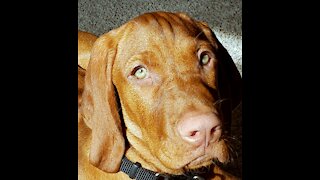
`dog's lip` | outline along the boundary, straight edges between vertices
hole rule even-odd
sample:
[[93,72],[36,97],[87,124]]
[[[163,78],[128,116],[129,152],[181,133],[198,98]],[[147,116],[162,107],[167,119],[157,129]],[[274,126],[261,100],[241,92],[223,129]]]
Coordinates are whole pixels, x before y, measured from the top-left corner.
[[187,162],[186,167],[194,169],[197,168],[204,166],[206,166],[210,164],[212,164],[212,162],[213,158],[212,158],[206,154],[199,156],[192,160],[188,163]]
[[207,166],[211,164],[212,164],[214,157],[212,152],[210,151],[212,148],[213,143],[209,143],[211,144],[207,147],[202,146],[198,147],[197,148],[197,149],[193,151],[193,155],[191,159],[188,163],[186,163],[184,167],[186,167],[190,169],[194,169],[199,168],[203,166]]

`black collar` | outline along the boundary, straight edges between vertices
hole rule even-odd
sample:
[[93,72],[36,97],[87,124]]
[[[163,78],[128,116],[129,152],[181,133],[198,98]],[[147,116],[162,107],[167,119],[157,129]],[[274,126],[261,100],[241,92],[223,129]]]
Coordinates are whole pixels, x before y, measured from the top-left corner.
[[205,180],[205,176],[202,175],[205,173],[207,172],[202,172],[189,174],[177,175],[173,175],[162,173],[157,173],[144,168],[143,168],[139,162],[134,163],[129,160],[125,157],[123,157],[122,162],[119,170],[127,174],[131,179],[142,180]]

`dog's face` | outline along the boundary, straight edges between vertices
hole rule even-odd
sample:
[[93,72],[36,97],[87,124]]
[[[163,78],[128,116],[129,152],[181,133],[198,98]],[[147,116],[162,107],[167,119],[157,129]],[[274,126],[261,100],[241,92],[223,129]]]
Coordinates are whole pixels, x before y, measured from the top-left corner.
[[[142,152],[146,150],[159,159],[158,163],[161,163],[168,168],[175,170],[185,167],[192,168],[210,164],[214,157],[224,162],[227,158],[226,148],[223,141],[216,137],[217,141],[212,141],[207,147],[194,145],[184,141],[179,133],[178,126],[184,115],[190,112],[215,114],[219,120],[219,112],[215,102],[219,100],[216,81],[218,60],[215,54],[218,46],[215,42],[211,43],[197,23],[186,17],[172,14],[149,14],[135,19],[129,24],[131,31],[119,42],[112,74],[112,78],[120,97],[125,123],[127,127],[128,140],[138,151]],[[220,126],[215,132],[217,137],[221,132]],[[201,161],[192,162],[200,156],[202,156]]]
[[119,97],[124,120],[126,127],[126,137],[132,147],[150,163],[159,170],[177,174],[181,173],[186,169],[193,169],[212,164],[212,159],[217,159],[221,162],[227,162],[229,157],[227,146],[222,138],[223,128],[223,118],[220,106],[221,94],[219,90],[218,75],[219,63],[223,60],[218,53],[223,48],[211,31],[204,23],[195,21],[184,14],[164,13],[150,13],[136,18],[119,28],[116,33],[121,32],[121,37],[108,43],[108,46],[112,46],[112,63],[107,63],[111,76],[111,80]]

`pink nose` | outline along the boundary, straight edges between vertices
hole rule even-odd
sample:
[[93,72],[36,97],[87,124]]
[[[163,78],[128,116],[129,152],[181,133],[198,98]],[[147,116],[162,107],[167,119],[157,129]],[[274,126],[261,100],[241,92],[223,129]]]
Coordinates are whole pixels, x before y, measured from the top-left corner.
[[185,115],[184,115],[180,121],[177,126],[178,130],[179,133],[183,140],[195,146],[200,146],[205,145],[206,148],[210,142],[213,142],[219,139],[221,135],[221,126],[220,121],[216,115],[211,113],[209,114],[201,114],[189,113]]

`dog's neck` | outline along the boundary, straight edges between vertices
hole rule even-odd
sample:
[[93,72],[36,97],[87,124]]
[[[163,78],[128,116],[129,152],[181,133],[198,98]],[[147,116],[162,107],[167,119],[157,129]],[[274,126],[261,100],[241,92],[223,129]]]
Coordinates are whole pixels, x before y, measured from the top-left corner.
[[[90,173],[89,172],[90,176],[99,177],[108,177],[107,174],[102,171],[96,171],[96,168],[91,165],[87,164],[88,160],[89,151],[91,136],[91,129],[87,127],[83,121],[81,121],[78,125],[79,130],[79,135],[83,137],[82,140],[84,141],[80,141],[78,142],[79,148],[78,147],[79,151],[78,153],[80,154],[79,163],[78,161],[80,169],[79,173],[81,174],[84,168],[90,172],[96,172],[92,174]],[[185,172],[179,171],[174,171],[165,167],[155,158],[150,154],[143,154],[146,156],[143,156],[136,150],[131,146],[129,144],[129,147],[126,151],[125,155],[132,163],[139,162],[143,168],[156,173],[167,172],[162,174],[171,174],[171,177],[180,177],[175,175],[179,174],[183,174]],[[122,172],[120,173],[112,174],[115,176],[119,176],[123,177],[123,179],[129,178],[128,174]],[[212,173],[206,174],[213,178],[213,171],[210,172]],[[153,159],[143,159],[147,157],[151,157]],[[153,165],[154,161],[158,165]],[[192,178],[192,175],[188,176]],[[146,153],[148,152],[150,151],[146,151]],[[179,178],[174,178],[177,179]],[[182,178],[185,179],[187,178]]]
[[[156,158],[147,149],[143,150],[143,155],[138,152],[132,145],[130,145],[125,154],[125,157],[133,164],[137,162],[140,164],[142,168],[146,169],[146,171],[150,171],[154,172],[154,174],[158,173],[165,176],[170,177],[169,179],[191,179],[195,176],[197,176],[200,180],[204,173],[205,174],[207,178],[208,176],[212,177],[214,176],[213,169],[210,169],[214,167],[212,164],[211,168],[206,167],[204,172],[196,171],[193,172],[195,173],[187,173],[188,175],[189,176],[185,176],[186,172],[183,169],[177,170],[170,169],[166,167]],[[132,138],[130,134],[131,133],[127,133],[127,137]],[[145,146],[143,146],[139,145],[140,148]]]
[[[162,172],[167,172],[171,174],[179,174],[184,173],[181,171],[173,170],[166,167],[156,158],[146,149],[143,151],[143,155],[138,152],[134,147],[135,146],[130,145],[130,146],[126,152],[125,155],[127,158],[133,162],[137,162],[141,163],[142,167],[143,167],[152,171],[157,172],[161,171]],[[144,148],[144,146],[140,146],[140,150],[142,148]]]
[[142,180],[156,180],[160,179],[173,180],[195,180],[193,179],[203,180],[207,179],[210,175],[210,177],[215,174],[208,173],[208,171],[199,171],[196,173],[185,173],[181,175],[174,175],[163,173],[154,172],[147,169],[143,168],[139,162],[135,162],[135,163],[129,160],[125,157],[123,157],[121,165],[120,170],[121,171],[128,175],[131,179]]

